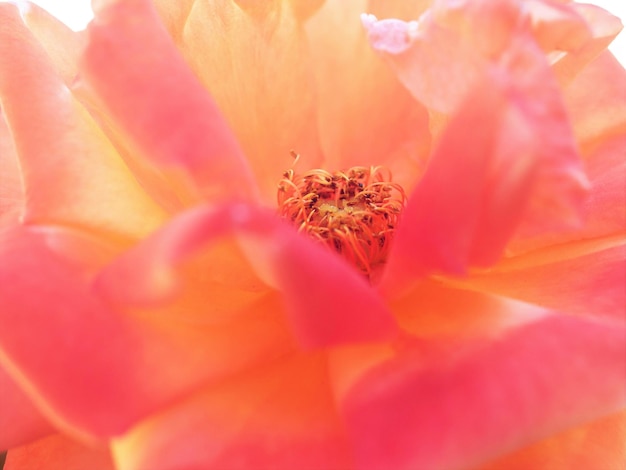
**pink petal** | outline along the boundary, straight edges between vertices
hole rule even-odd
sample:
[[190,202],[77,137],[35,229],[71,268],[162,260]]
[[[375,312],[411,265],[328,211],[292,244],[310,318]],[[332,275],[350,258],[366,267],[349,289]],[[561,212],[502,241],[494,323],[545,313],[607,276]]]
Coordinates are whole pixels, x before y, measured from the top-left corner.
[[163,221],[164,212],[146,196],[118,155],[85,110],[72,96],[42,47],[24,25],[15,6],[4,2],[0,7],[0,17],[3,27],[0,31],[0,95],[4,115],[11,132],[18,157],[26,193],[25,221],[31,223],[56,224],[75,226],[126,236],[141,236]]
[[71,262],[64,262],[44,246],[45,237],[19,228],[2,234],[0,241],[0,323],[0,345],[3,363],[7,361],[19,382],[46,409],[56,425],[83,434],[106,436],[121,434],[138,419],[159,409],[203,384],[276,359],[292,349],[287,330],[283,327],[276,300],[269,297],[251,307],[246,320],[215,325],[201,325],[138,312],[127,314],[113,310],[97,297]]
[[612,138],[607,138],[600,144],[592,148],[586,156],[585,163],[590,185],[589,195],[581,207],[581,217],[584,223],[578,230],[568,232],[539,234],[535,236],[517,238],[507,248],[507,254],[512,258],[532,251],[576,241],[611,238],[626,231],[626,195],[623,190],[626,183],[626,161],[624,157],[626,150],[626,134]]
[[11,449],[8,453],[5,470],[25,470],[29,469],[46,470],[115,470],[116,468],[109,450],[104,447],[89,447],[71,440],[61,435],[55,435],[16,449]]
[[438,353],[427,345],[417,345],[415,352],[402,354],[367,373],[342,400],[349,432],[353,439],[357,467],[364,469],[468,468],[524,446],[554,433],[618,410],[626,404],[626,329],[622,324],[604,323],[557,315],[551,315],[493,338],[460,347],[459,353]]
[[489,266],[498,260],[511,237],[516,233],[540,233],[577,224],[585,186],[584,178],[565,112],[553,78],[539,51],[528,44],[520,44],[511,54],[507,68],[510,74],[504,76],[493,70],[471,94],[452,118],[432,156],[425,174],[410,197],[390,255],[386,281],[387,285],[435,271],[462,275],[469,266]]
[[89,41],[80,66],[83,75],[110,113],[119,132],[128,137],[140,153],[147,159],[169,171],[169,175],[183,194],[190,192],[187,183],[193,183],[204,198],[250,197],[255,194],[256,188],[240,147],[221,115],[216,105],[180,55],[160,21],[154,8],[149,0],[132,0],[125,2],[113,2],[100,10],[88,29]]
[[[148,306],[174,298],[187,284],[180,266],[225,238],[235,237],[248,260],[249,265],[238,263],[241,275],[231,276],[233,285],[220,285],[219,290],[209,283],[209,297],[238,296],[249,289],[240,287],[242,280],[250,277],[249,271],[254,268],[262,280],[280,292],[286,306],[286,313],[298,342],[305,347],[323,347],[345,342],[376,340],[386,338],[395,333],[395,325],[391,315],[382,300],[360,275],[337,256],[297,233],[277,219],[274,213],[235,203],[217,209],[201,207],[185,213],[104,270],[98,282],[99,289],[110,301],[120,305]],[[212,264],[217,280],[228,266]],[[215,313],[208,304],[205,318],[210,319]]]
[[623,235],[616,237],[567,244],[535,251],[509,259],[498,265],[496,269],[484,274],[475,273],[468,278],[467,285],[474,289],[496,293],[535,304],[572,313],[611,318],[626,322],[626,242]]
[[347,469],[352,468],[343,426],[338,416],[328,382],[325,358],[319,355],[291,357],[244,377],[240,377],[207,390],[147,421],[114,444],[114,454],[122,470],[140,470],[154,468],[162,470],[176,470],[185,468],[210,469],[262,469],[291,470],[300,468],[323,469]]
[[0,366],[0,388],[1,392],[0,409],[0,449],[8,449],[28,443],[54,432],[54,428],[44,417],[27,395],[10,376],[6,370]]

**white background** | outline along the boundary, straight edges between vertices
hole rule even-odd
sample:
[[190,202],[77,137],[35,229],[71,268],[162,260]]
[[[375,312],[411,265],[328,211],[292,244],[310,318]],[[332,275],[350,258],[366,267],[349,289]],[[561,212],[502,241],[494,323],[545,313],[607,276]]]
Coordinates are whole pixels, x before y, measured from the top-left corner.
[[[92,16],[89,0],[33,0],[33,2],[41,6],[70,26],[75,30],[84,28]],[[601,6],[620,18],[626,24],[626,0],[586,0],[585,3],[592,3]],[[621,62],[626,66],[626,31],[623,31],[612,44],[610,48]]]

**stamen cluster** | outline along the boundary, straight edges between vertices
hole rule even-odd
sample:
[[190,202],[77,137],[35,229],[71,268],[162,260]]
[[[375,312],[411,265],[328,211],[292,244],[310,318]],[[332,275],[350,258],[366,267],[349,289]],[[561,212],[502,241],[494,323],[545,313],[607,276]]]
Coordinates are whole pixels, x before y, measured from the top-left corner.
[[369,276],[374,268],[385,261],[396,226],[405,203],[405,194],[401,186],[391,182],[391,173],[383,167],[354,167],[333,173],[320,169],[311,170],[299,176],[291,169],[286,171],[278,186],[278,205],[281,216],[290,221],[301,231],[324,243],[345,257],[359,269]]

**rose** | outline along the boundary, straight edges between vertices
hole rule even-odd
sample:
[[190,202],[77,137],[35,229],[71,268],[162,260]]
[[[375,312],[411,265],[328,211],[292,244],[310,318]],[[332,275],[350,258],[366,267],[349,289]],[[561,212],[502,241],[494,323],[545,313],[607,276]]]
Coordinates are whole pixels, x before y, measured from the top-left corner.
[[[234,139],[212,100],[177,53],[147,2],[134,0],[101,6],[83,53],[77,39],[37,9],[27,13],[28,31],[12,6],[2,5],[1,67],[3,208],[0,276],[2,376],[3,446],[13,447],[59,430],[81,442],[109,442],[118,468],[302,468],[472,468],[508,453],[493,468],[528,468],[545,461],[578,464],[581,440],[591,464],[619,462],[623,439],[624,370],[623,221],[623,95],[624,72],[603,49],[619,29],[612,17],[590,7],[542,2],[437,2],[419,24],[363,18],[372,44],[389,62],[405,89],[368,48],[355,5],[329,1],[317,12],[293,1],[267,5],[232,3],[156,4],[173,39],[201,83],[209,89],[236,134]],[[348,262],[279,221],[272,206],[276,183],[288,165],[291,146],[303,155],[294,171],[328,165],[329,170],[380,163],[389,166],[410,196],[380,280],[372,273],[370,285]],[[37,458],[79,468],[111,467],[110,454],[55,435],[9,452],[8,466],[33,465]],[[388,2],[371,10],[380,16],[418,18],[417,5]],[[555,231],[582,211],[585,224],[561,233]],[[454,86],[435,78],[458,69]],[[441,63],[442,51],[460,55]]]

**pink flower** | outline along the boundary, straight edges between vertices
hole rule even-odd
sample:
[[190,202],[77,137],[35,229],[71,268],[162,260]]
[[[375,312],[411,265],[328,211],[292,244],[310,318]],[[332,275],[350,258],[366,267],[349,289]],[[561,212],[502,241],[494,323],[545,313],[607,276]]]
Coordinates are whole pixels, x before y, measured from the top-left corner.
[[35,6],[22,14],[12,4],[0,4],[0,390],[0,448],[9,449],[6,468],[147,469],[442,469],[615,468],[624,461],[626,384],[625,204],[626,72],[605,49],[621,28],[619,20],[595,6],[545,0],[377,1],[359,2],[279,0],[275,2],[122,0],[101,2],[86,35],[72,33]]

